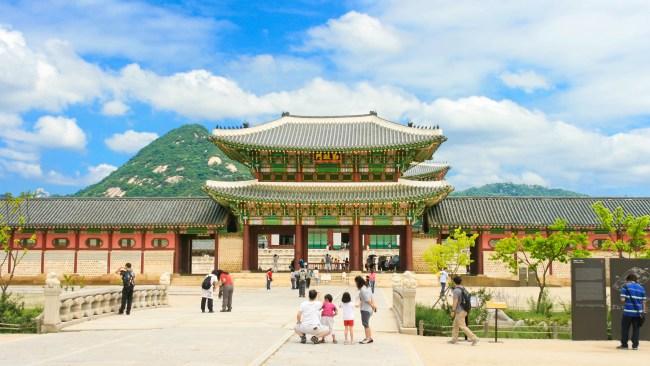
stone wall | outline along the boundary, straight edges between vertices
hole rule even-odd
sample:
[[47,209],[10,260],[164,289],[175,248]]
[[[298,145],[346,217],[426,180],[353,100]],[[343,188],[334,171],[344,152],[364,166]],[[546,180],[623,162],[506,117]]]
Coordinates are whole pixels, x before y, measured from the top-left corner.
[[437,238],[434,236],[417,235],[417,236],[414,235],[412,239],[413,259],[413,270],[418,273],[426,273],[430,271],[429,267],[423,258],[423,254],[427,247],[433,244],[437,244]]
[[157,250],[155,251],[144,251],[144,265],[145,273],[150,274],[154,274],[171,273],[173,272],[174,250]]
[[74,264],[75,250],[53,250],[44,252],[44,273],[54,272],[63,274],[74,273]]
[[483,251],[483,269],[484,275],[489,277],[508,278],[516,278],[502,262],[490,259],[494,252],[492,251]]
[[108,252],[105,250],[83,250],[78,252],[77,273],[84,275],[102,275],[107,273],[108,269]]
[[111,272],[115,272],[119,268],[124,266],[127,262],[132,264],[132,267],[135,274],[141,274],[141,251],[137,250],[113,250],[111,253],[111,259],[110,266]]
[[[41,274],[41,260],[42,250],[29,250],[24,256],[19,263],[15,271],[15,276],[34,275]],[[19,252],[18,255],[19,257],[23,254]]]
[[239,235],[220,235],[219,242],[218,267],[223,270],[233,272],[241,271],[243,255],[243,238]]

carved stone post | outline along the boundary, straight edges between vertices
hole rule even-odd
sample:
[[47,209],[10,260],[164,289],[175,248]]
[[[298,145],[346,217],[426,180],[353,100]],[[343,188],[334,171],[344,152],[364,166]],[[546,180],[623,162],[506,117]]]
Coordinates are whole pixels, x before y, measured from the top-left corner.
[[61,291],[60,282],[56,273],[52,272],[47,274],[46,285],[44,289],[44,300],[43,323],[42,332],[57,332],[58,329],[57,325],[61,322],[60,313],[61,302],[60,297]]

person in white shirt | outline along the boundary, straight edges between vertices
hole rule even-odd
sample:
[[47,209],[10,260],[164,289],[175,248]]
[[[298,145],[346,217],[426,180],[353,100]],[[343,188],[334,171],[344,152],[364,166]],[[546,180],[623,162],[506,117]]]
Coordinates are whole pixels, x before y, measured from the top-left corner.
[[300,337],[301,343],[305,344],[307,335],[311,335],[311,341],[315,344],[320,343],[320,339],[329,333],[329,327],[324,327],[321,323],[321,315],[322,303],[317,300],[318,291],[311,289],[308,294],[309,300],[302,302],[296,317],[297,322],[294,330]]
[[439,275],[439,279],[441,287],[440,296],[441,297],[443,297],[445,293],[447,283],[448,279],[448,274],[446,270],[448,268],[444,267],[446,268],[443,268]]
[[205,313],[206,301],[207,303],[208,312],[213,313],[213,294],[215,289],[218,282],[218,279],[216,275],[217,270],[214,270],[204,278],[204,282],[210,285],[207,289],[202,287],[201,311]]

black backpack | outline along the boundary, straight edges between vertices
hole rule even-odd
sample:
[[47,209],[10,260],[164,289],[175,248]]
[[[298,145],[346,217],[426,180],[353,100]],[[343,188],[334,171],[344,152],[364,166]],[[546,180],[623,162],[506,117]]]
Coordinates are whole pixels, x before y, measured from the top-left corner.
[[212,277],[213,276],[209,275],[205,277],[201,285],[202,289],[207,290],[209,290],[212,286]]
[[471,311],[471,296],[469,292],[463,287],[460,287],[461,291],[460,304],[463,309],[468,313]]
[[131,271],[125,270],[121,272],[122,282],[123,282],[123,286],[127,287],[128,286],[134,286],[134,280],[135,276]]

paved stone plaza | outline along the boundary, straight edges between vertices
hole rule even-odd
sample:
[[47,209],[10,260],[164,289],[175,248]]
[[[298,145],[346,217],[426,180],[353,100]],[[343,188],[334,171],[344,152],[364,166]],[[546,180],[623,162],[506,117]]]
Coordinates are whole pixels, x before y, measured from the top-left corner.
[[[171,290],[171,307],[157,309],[136,311],[130,316],[111,316],[72,326],[57,334],[35,335],[0,335],[0,347],[6,352],[0,352],[0,366],[59,365],[268,365],[448,365],[461,364],[484,365],[521,365],[523,361],[531,365],[581,365],[644,364],[650,355],[650,344],[643,342],[640,351],[615,351],[616,342],[588,342],[521,340],[507,340],[503,343],[494,344],[484,340],[475,348],[468,344],[448,345],[445,338],[398,335],[394,318],[390,309],[390,290],[384,287],[377,292],[378,311],[372,320],[375,336],[375,344],[346,346],[342,344],[302,345],[290,330],[294,323],[296,309],[300,301],[295,291],[285,288],[276,288],[268,294],[265,289],[235,288],[233,313],[200,314],[197,288],[176,287]],[[320,287],[321,292],[339,296],[346,287]],[[337,336],[343,337],[340,317],[337,321]],[[356,340],[362,339],[362,327],[356,326]],[[432,289],[422,289],[423,295]]]

